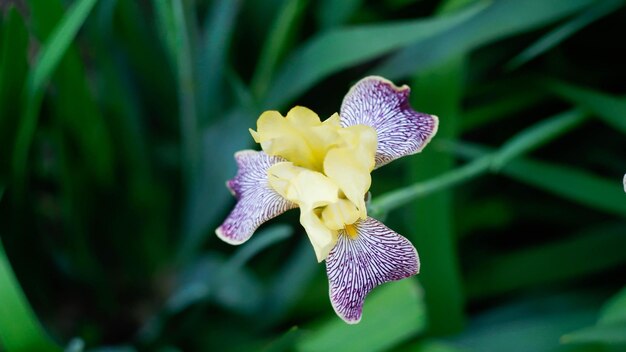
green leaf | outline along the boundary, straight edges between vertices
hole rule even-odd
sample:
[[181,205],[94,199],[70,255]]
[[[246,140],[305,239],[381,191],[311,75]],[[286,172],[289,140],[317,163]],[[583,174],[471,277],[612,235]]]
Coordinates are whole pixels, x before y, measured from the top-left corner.
[[178,260],[183,261],[192,256],[209,234],[214,237],[214,229],[208,226],[217,226],[223,221],[222,217],[227,210],[231,206],[234,199],[224,184],[236,174],[236,164],[233,156],[235,152],[247,148],[252,140],[250,136],[246,131],[253,123],[253,113],[246,109],[238,109],[225,113],[217,122],[202,130],[202,167],[200,181],[195,183],[190,191],[183,217],[183,236],[178,253]]
[[67,12],[43,45],[36,58],[35,63],[28,75],[26,89],[24,93],[22,116],[16,140],[12,163],[13,171],[13,179],[16,183],[17,192],[21,191],[26,172],[27,162],[29,152],[36,128],[45,88],[52,75],[59,64],[64,54],[69,48],[77,33],[95,4],[97,0],[77,0]]
[[538,40],[515,57],[506,65],[508,69],[515,69],[519,67],[553,48],[573,35],[580,30],[597,20],[613,12],[624,4],[624,0],[606,0],[591,7],[582,13],[544,35]]
[[294,346],[297,341],[302,335],[302,331],[295,326],[291,328],[277,339],[271,342],[267,347],[262,350],[262,352],[272,352],[293,351]]
[[622,323],[626,323],[626,286],[623,289],[612,297],[603,305],[598,322],[599,325],[606,325]]
[[[518,112],[529,108],[545,99],[545,93],[540,91],[534,87],[530,87],[524,84],[519,90],[515,90],[509,94],[502,96],[495,100],[491,100],[484,104],[463,112],[463,116],[460,120],[461,124],[461,131],[466,132],[473,131],[495,121],[496,120],[511,116]],[[507,85],[511,84],[507,79]]]
[[416,199],[448,188],[472,179],[477,176],[487,173],[492,162],[492,155],[486,155],[485,157],[474,160],[464,165],[433,178],[391,191],[375,198],[368,208],[368,212],[373,217],[377,218],[392,210],[402,206]]
[[275,274],[267,290],[266,300],[263,305],[262,312],[264,326],[271,326],[281,319],[289,309],[298,303],[301,296],[305,293],[316,274],[319,273],[319,267],[311,247],[310,241],[306,238],[302,238],[293,252],[284,262],[280,271]]
[[[483,297],[496,295],[518,289],[571,280],[578,280],[582,277],[626,263],[626,258],[623,254],[623,245],[626,241],[626,226],[621,223],[597,226],[584,230],[566,239],[544,244],[535,247],[502,254],[492,257],[477,265],[467,276],[466,292],[471,297]],[[590,258],[590,254],[594,260],[581,260],[581,258]]]
[[422,341],[405,346],[404,345],[402,351],[421,352],[464,352],[465,350],[457,348],[450,344],[437,341],[430,340]]
[[[428,195],[406,207],[404,213],[406,228],[403,232],[419,250],[421,266],[432,268],[420,274],[420,282],[424,288],[426,305],[429,318],[428,332],[436,335],[453,333],[461,330],[464,323],[464,300],[457,252],[452,194],[449,190]],[[458,134],[458,123],[465,84],[466,57],[459,57],[440,64],[416,76],[412,85],[411,103],[417,110],[440,116],[442,120],[435,138],[455,139]],[[451,170],[455,163],[453,155],[440,153],[428,146],[420,154],[408,159],[408,180],[415,182],[428,180]]]
[[275,21],[272,26],[262,49],[258,63],[251,82],[251,90],[257,99],[262,97],[267,91],[274,74],[276,68],[285,52],[290,41],[301,22],[301,18],[308,4],[308,0],[287,0],[276,17]]
[[20,111],[19,101],[21,92],[23,91],[27,68],[28,42],[28,33],[25,26],[24,21],[19,13],[14,7],[10,7],[7,13],[5,22],[0,24],[0,139],[0,175],[5,176],[10,166],[11,154],[14,144],[15,132]]
[[328,0],[317,1],[316,12],[316,19],[322,31],[331,29],[342,25],[349,21],[353,14],[362,6],[363,0],[344,0],[342,1]]
[[153,0],[158,19],[157,23],[172,65],[177,73],[177,83],[179,103],[179,111],[181,142],[181,159],[183,167],[183,174],[188,193],[192,189],[195,182],[200,179],[200,134],[196,98],[197,92],[194,71],[194,59],[192,49],[192,44],[188,30],[188,23],[190,15],[184,2],[173,0]]
[[622,324],[600,325],[585,328],[566,334],[561,337],[561,342],[566,344],[577,343],[600,343],[625,347],[626,345],[626,323],[620,323]]
[[396,23],[363,26],[332,30],[317,35],[287,59],[273,83],[265,100],[264,106],[277,107],[287,103],[326,77],[341,70],[374,58],[409,44],[432,37],[464,22],[476,15],[486,8],[486,3],[481,3],[458,13],[437,18],[421,19]]
[[538,0],[500,0],[493,1],[487,9],[452,29],[438,34],[405,48],[384,62],[372,71],[391,79],[398,79],[405,76],[414,74],[449,58],[463,54],[485,45],[510,36],[544,26],[585,9],[589,5],[593,4],[596,0],[554,0],[550,1]]
[[297,346],[296,351],[359,351],[363,352],[374,351],[384,351],[423,331],[426,326],[426,315],[421,292],[417,283],[414,279],[405,279],[397,282],[387,283],[373,291],[366,299],[361,322],[356,325],[348,325],[339,318],[334,316],[324,323],[308,332]]
[[[1,239],[0,241],[0,303],[0,341],[7,351],[40,351],[44,352],[49,351],[61,351],[61,348],[54,343],[45,332],[37,319],[24,294],[14,274],[7,257]],[[2,190],[0,187],[0,199],[2,195]]]
[[503,167],[502,173],[517,180],[534,186],[556,195],[596,209],[621,216],[626,218],[626,204],[622,187],[620,183],[621,175],[616,175],[614,180],[605,179],[582,170],[563,165],[526,159],[519,159],[511,162]]
[[582,108],[587,110],[600,118],[609,125],[619,130],[623,133],[626,133],[626,100],[621,97],[617,97],[582,87],[555,81],[547,81],[546,88],[556,94],[573,103],[578,105]]
[[500,169],[514,158],[538,148],[559,136],[581,124],[586,119],[588,115],[582,111],[578,110],[572,110],[543,120],[529,127],[518,133],[507,141],[498,151],[493,160],[492,167],[496,170]]
[[214,2],[207,17],[203,34],[203,38],[200,44],[201,50],[198,56],[197,75],[203,79],[198,79],[198,117],[202,127],[205,122],[212,122],[222,111],[224,107],[224,98],[223,89],[226,82],[224,73],[228,59],[228,49],[231,43],[236,21],[241,5],[241,1],[225,0],[220,0]]
[[558,339],[565,332],[584,326],[592,321],[597,303],[596,298],[584,292],[577,291],[572,293],[551,295],[540,292],[530,298],[521,297],[514,299],[511,303],[505,302],[474,317],[472,326],[459,336],[454,339],[453,345],[459,346],[464,351],[550,352],[563,351],[572,352],[576,351],[585,352],[599,351],[592,349],[575,350],[559,348]]
[[231,266],[231,270],[237,269],[242,267],[253,257],[268,247],[277,242],[282,241],[292,235],[293,229],[286,225],[276,225],[261,231],[252,238],[245,246],[241,246],[234,256],[233,255],[229,261],[229,265]]

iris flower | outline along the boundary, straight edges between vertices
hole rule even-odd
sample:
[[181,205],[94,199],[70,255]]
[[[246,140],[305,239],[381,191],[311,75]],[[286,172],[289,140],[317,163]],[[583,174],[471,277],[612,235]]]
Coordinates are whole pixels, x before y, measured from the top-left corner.
[[215,233],[227,243],[237,245],[247,241],[261,224],[292,208],[300,207],[300,221],[310,239],[318,261],[326,261],[331,304],[338,316],[348,323],[354,324],[360,321],[365,297],[375,287],[386,282],[405,278],[419,273],[419,259],[416,249],[408,240],[367,215],[365,199],[371,184],[371,171],[400,157],[420,152],[437,131],[438,121],[436,116],[416,112],[409,105],[408,99],[410,90],[408,86],[397,87],[391,82],[381,77],[371,76],[361,80],[353,86],[343,100],[340,111],[322,122],[316,113],[304,107],[296,106],[284,118],[278,111],[266,111],[258,118],[256,131],[250,130],[255,141],[261,145],[262,151],[244,150],[235,154],[239,172],[226,184],[238,201],[234,208]]

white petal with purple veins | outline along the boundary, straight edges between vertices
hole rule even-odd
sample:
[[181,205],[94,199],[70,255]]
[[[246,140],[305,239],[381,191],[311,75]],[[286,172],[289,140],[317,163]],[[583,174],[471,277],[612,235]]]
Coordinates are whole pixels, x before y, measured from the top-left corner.
[[417,274],[419,270],[419,259],[415,248],[407,239],[391,230],[375,219],[369,217],[354,224],[356,231],[356,236],[350,236],[344,231],[340,231],[338,241],[326,259],[327,270],[331,303],[337,314],[348,323],[353,324],[360,322],[365,297],[373,288],[385,282],[399,280]]
[[296,205],[286,200],[272,189],[268,183],[267,171],[272,165],[285,160],[279,157],[270,156],[261,151],[246,150],[235,153],[235,158],[238,165],[238,171],[235,177],[227,182],[227,186],[238,200],[234,208],[221,226],[217,228],[216,233],[221,239],[230,244],[240,244],[248,240],[259,226],[263,223],[291,208],[295,209]]
[[410,106],[408,100],[410,90],[408,86],[397,87],[391,82],[381,77],[375,76],[369,76],[356,83],[344,98],[341,108],[340,116],[342,126],[349,126],[361,124],[371,126],[377,131],[378,139],[378,144],[376,156],[376,164],[377,168],[403,156],[420,152],[435,134],[438,126],[438,117],[414,111]]

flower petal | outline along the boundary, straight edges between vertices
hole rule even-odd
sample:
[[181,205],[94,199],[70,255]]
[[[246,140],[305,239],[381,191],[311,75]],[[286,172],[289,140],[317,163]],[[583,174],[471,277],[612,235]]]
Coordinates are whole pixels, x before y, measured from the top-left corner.
[[314,209],[309,207],[300,207],[300,222],[304,228],[314,249],[318,263],[326,259],[329,253],[335,245],[337,238],[337,231],[329,229],[322,221],[316,213]]
[[250,129],[251,134],[256,142],[261,144],[262,150],[269,155],[282,157],[294,163],[295,165],[305,167],[312,170],[321,171],[324,155],[329,148],[333,147],[338,138],[338,131],[341,127],[339,121],[339,117],[335,114],[322,123],[317,114],[306,107],[296,106],[289,111],[285,118],[278,111],[266,111],[259,118],[257,122],[257,131]]
[[370,173],[374,167],[375,163],[376,139],[376,131],[372,128],[368,126],[359,125],[357,126],[352,126],[343,129],[342,133],[346,145],[332,149],[328,152],[324,161],[324,171],[326,175],[334,181],[349,200],[352,201],[359,211],[362,219],[366,219],[366,207],[364,198],[371,185],[371,178]]
[[340,114],[342,126],[349,126],[361,124],[371,126],[377,131],[378,139],[376,158],[376,164],[377,168],[403,156],[420,152],[435,134],[438,126],[438,117],[414,111],[409,105],[408,98],[410,91],[408,86],[397,87],[391,82],[379,76],[369,76],[356,83],[344,98]]
[[373,288],[385,282],[399,280],[417,274],[419,270],[419,260],[416,250],[407,239],[391,230],[375,219],[370,217],[354,224],[356,236],[340,230],[337,244],[329,254],[326,260],[329,283],[330,299],[335,312],[347,323],[354,324],[360,321],[365,297]]
[[274,190],[284,198],[300,206],[300,221],[312,243],[318,262],[324,260],[335,244],[338,231],[329,229],[319,218],[321,210],[315,209],[338,202],[339,189],[329,178],[321,173],[297,166],[290,162],[279,162],[268,169],[268,183]]
[[230,244],[240,244],[248,240],[261,224],[291,208],[296,208],[295,204],[284,199],[269,186],[267,176],[267,170],[273,165],[284,160],[282,158],[270,156],[261,151],[245,150],[236,153],[235,158],[238,165],[238,171],[235,177],[227,182],[227,186],[238,200],[234,208],[221,226],[216,229],[216,233],[220,239]]

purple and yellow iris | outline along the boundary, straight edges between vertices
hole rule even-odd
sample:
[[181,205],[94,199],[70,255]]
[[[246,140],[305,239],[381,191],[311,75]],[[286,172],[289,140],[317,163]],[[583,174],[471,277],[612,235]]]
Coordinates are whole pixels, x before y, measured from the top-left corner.
[[311,110],[298,106],[291,109],[285,118],[278,111],[266,111],[258,118],[256,131],[251,130],[254,140],[261,145],[262,151],[244,150],[235,154],[238,170],[236,176],[226,184],[238,200],[235,207],[216,232],[221,239],[231,244],[240,244],[248,240],[262,223],[292,208],[300,207],[300,220],[312,244],[318,261],[326,261],[331,303],[336,313],[345,321],[352,324],[360,322],[365,297],[375,287],[383,283],[412,276],[419,272],[419,259],[416,249],[408,240],[367,215],[365,199],[371,184],[371,171],[400,157],[420,152],[437,131],[438,121],[436,116],[416,112],[409,106],[408,98],[410,90],[408,86],[397,87],[391,82],[381,77],[371,76],[361,80],[353,86],[343,100],[340,112],[323,121]]

